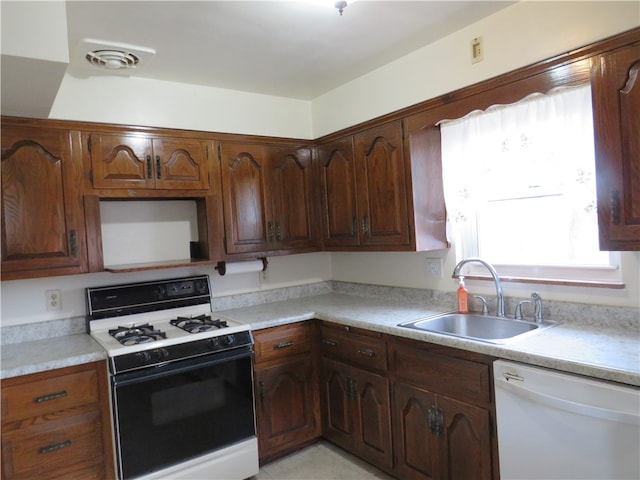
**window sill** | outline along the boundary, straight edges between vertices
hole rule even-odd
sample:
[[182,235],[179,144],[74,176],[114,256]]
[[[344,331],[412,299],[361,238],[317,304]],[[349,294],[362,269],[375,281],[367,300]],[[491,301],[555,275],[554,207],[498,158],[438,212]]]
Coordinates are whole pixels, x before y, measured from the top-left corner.
[[[619,282],[589,281],[585,280],[555,279],[535,278],[512,276],[500,276],[500,282],[525,283],[562,286],[579,287],[603,288],[612,289],[623,289],[627,286],[623,283]],[[492,277],[488,275],[475,275],[465,274],[463,278],[471,280],[486,280],[493,281]]]

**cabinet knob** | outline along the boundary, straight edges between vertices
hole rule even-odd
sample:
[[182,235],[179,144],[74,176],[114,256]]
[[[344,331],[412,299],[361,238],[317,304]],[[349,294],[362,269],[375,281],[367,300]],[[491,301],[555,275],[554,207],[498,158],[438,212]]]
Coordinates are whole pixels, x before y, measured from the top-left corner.
[[155,157],[156,161],[156,177],[157,179],[161,179],[161,163],[160,156],[158,155]]
[[151,179],[152,177],[152,170],[151,155],[147,155],[146,158],[146,165],[147,173],[146,175],[148,179]]

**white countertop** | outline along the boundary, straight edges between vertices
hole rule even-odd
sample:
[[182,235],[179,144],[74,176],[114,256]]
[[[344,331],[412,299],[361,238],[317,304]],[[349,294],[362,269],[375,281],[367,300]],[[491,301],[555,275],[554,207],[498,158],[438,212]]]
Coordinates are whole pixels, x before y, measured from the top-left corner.
[[254,330],[315,318],[433,343],[568,372],[633,385],[640,386],[640,331],[632,329],[616,329],[574,324],[566,322],[552,328],[506,345],[497,345],[399,327],[399,323],[411,321],[439,313],[424,306],[381,299],[333,293],[216,312],[219,315],[250,324]]
[[[566,322],[540,333],[506,345],[496,345],[399,327],[399,323],[420,319],[441,312],[415,303],[334,293],[329,293],[247,307],[238,308],[216,312],[217,315],[250,324],[254,330],[316,318],[403,337],[415,339],[577,374],[633,385],[640,386],[640,331],[633,328],[608,328]],[[105,359],[107,354],[89,335],[80,333],[39,340],[2,345],[0,379]]]

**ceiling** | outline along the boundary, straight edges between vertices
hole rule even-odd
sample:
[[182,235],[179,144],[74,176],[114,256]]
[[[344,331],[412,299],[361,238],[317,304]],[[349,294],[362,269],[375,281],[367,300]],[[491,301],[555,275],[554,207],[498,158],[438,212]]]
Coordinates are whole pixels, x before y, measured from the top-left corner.
[[237,1],[67,1],[67,22],[70,59],[69,73],[75,76],[114,75],[113,71],[103,71],[91,66],[84,58],[86,50],[79,46],[84,39],[114,42],[153,49],[156,53],[148,61],[125,74],[139,77],[223,88],[307,100],[313,99],[332,89],[513,4],[507,1],[392,1],[360,0],[348,5],[341,16],[330,0],[328,6],[301,0],[283,1]]

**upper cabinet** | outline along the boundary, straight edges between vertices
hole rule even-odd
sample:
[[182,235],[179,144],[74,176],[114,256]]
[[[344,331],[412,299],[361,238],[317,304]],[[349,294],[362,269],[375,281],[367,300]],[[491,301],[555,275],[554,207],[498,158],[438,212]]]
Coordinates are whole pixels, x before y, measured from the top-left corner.
[[591,75],[595,146],[600,248],[604,250],[640,250],[640,41],[625,47],[593,58]]
[[[427,250],[448,247],[444,234],[444,208],[441,177],[437,177],[440,161],[439,156],[425,155],[424,150],[435,151],[439,149],[439,136],[420,136],[419,147],[409,144],[410,149],[406,151],[402,120],[377,126],[348,137],[320,145],[317,150],[321,173],[322,195],[323,245],[326,250]],[[423,191],[440,192],[425,201]],[[438,143],[435,147],[430,144],[432,140]],[[437,218],[430,214],[437,210]]]
[[232,255],[238,254],[285,253],[317,250],[315,236],[313,228],[314,195],[313,180],[314,176],[310,150],[284,147],[270,147],[263,145],[236,143],[222,143],[219,150],[223,195],[226,253]]
[[95,189],[161,189],[206,190],[209,186],[207,163],[210,143],[194,139],[158,137],[141,134],[131,134],[91,133],[87,139],[87,148],[90,156],[92,184]]
[[3,119],[1,136],[2,162],[2,280],[84,273],[87,269],[84,217],[81,193],[82,184],[81,141],[79,132],[52,128],[42,122]]

